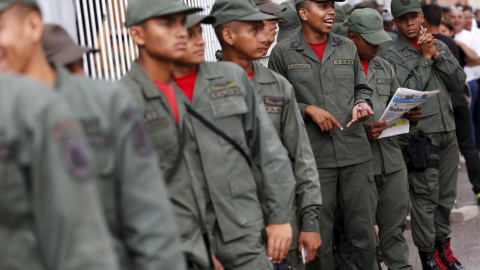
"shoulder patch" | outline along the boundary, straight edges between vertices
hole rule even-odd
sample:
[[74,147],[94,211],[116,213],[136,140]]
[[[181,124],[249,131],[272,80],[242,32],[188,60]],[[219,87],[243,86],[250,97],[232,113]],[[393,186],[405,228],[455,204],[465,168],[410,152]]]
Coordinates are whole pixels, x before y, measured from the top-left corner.
[[375,66],[375,67],[380,68],[383,66],[376,60],[374,60],[372,61]]
[[312,68],[311,64],[290,64],[287,66],[288,70],[301,69],[310,69]]
[[390,60],[387,60],[387,62],[389,62],[392,67],[395,72],[396,70],[396,66],[394,62]]
[[340,59],[336,60],[333,60],[333,64],[336,65],[353,65],[355,64],[355,60],[349,59]]
[[150,155],[153,151],[153,146],[151,141],[148,135],[145,127],[142,121],[139,119],[135,124],[133,128],[132,134],[133,146],[135,150],[138,154],[142,156],[146,156]]
[[300,45],[300,43],[296,41],[294,42],[292,42],[290,48],[293,49],[297,49]]
[[337,37],[333,37],[332,39],[334,43],[339,44],[341,44],[345,42],[341,39]]
[[90,168],[85,150],[85,145],[80,137],[76,134],[72,134],[62,139],[62,149],[64,164],[67,170],[71,176],[78,180],[85,180],[89,178],[91,174],[91,170]]

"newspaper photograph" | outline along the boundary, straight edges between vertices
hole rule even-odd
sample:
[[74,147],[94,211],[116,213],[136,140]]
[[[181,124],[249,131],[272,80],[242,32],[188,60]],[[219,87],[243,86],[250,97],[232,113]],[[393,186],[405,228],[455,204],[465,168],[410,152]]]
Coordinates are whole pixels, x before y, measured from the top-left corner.
[[380,120],[386,120],[387,127],[378,138],[383,138],[397,135],[401,134],[408,133],[410,125],[409,120],[405,119],[402,115],[413,109],[417,106],[422,104],[429,100],[440,92],[440,90],[428,91],[419,91],[413,90],[406,88],[398,88],[394,96],[391,100],[381,117]]

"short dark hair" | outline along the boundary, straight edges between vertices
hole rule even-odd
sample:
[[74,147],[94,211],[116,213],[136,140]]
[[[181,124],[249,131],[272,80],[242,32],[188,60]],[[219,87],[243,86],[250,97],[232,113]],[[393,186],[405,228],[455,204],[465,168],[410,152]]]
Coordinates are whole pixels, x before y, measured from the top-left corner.
[[423,7],[422,8],[424,14],[424,18],[428,23],[429,25],[437,27],[440,25],[442,18],[442,8],[437,4],[431,4]]
[[301,22],[302,21],[303,21],[300,16],[299,14],[299,10],[302,8],[308,9],[308,3],[306,3],[310,1],[303,1],[305,2],[301,2],[297,4],[296,4],[295,8],[296,8],[297,15],[299,16]]

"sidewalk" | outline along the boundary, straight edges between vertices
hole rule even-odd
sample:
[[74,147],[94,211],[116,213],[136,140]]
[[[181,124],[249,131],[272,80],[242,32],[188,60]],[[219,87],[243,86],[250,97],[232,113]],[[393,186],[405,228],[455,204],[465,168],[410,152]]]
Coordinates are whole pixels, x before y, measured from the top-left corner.
[[[480,270],[480,215],[475,218],[464,222],[452,223],[451,244],[452,249],[455,255],[463,265],[467,267],[471,270]],[[468,179],[466,168],[464,167],[458,172],[457,197],[457,204],[459,208],[466,205],[476,205],[475,198],[471,189],[471,185]],[[421,264],[416,247],[414,246],[410,230],[406,230],[404,234],[409,245],[410,251],[409,260],[414,270],[422,270]]]

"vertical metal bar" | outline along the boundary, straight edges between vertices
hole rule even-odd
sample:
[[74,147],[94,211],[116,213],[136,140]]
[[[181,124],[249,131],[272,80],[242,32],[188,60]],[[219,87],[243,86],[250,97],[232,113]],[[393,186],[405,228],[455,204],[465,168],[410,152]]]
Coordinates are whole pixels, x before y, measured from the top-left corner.
[[[116,79],[120,79],[121,75],[120,74],[120,67],[118,47],[118,42],[116,33],[115,28],[114,15],[112,7],[113,3],[111,2],[114,0],[108,0],[107,2],[108,12],[108,16],[110,19],[110,27],[111,33],[110,37],[112,42],[110,43],[113,48],[114,53],[113,57],[115,61],[115,63],[113,67],[112,67],[114,72],[112,72],[112,76],[114,80]],[[116,78],[113,74],[115,74],[115,70],[117,75]],[[105,3],[105,0],[102,1]]]
[[[124,49],[124,42],[122,38],[122,25],[120,20],[120,16],[118,6],[120,0],[116,0],[113,4],[114,5],[115,19],[116,27],[117,25],[116,32],[116,36],[117,38],[120,55],[121,74],[119,75],[118,79],[120,79],[126,72],[125,66],[126,66],[125,60]],[[118,70],[118,73],[120,73],[120,70]]]
[[[90,19],[87,12],[85,12],[85,26],[86,32],[87,46],[91,46],[92,42],[91,43],[90,26]],[[92,72],[91,74],[93,79],[97,78],[96,77],[94,63],[93,55],[91,53],[89,56],[90,63],[90,67]],[[89,9],[89,5],[88,7],[85,0],[83,0],[82,4],[83,2],[84,11]]]
[[[102,32],[101,29],[101,16],[99,16],[100,12],[99,10],[97,13],[97,20],[95,24],[95,21],[94,10],[93,6],[92,1],[90,1],[91,7],[90,5],[91,11],[91,16],[93,24],[91,25],[99,26],[98,29],[100,29],[100,33]],[[98,78],[102,78],[102,67],[99,53],[95,55],[98,77]],[[95,48],[99,48],[98,37],[98,31],[96,27],[92,27],[93,37],[93,47]]]
[[[128,38],[129,44],[129,48],[131,56],[132,62],[136,59],[136,57],[138,54],[138,49],[136,45],[134,43],[129,33]],[[126,0],[125,3],[125,10],[127,10],[128,2],[128,0]]]
[[124,10],[125,5],[123,0],[119,0],[120,2],[120,9],[121,19],[122,25],[121,25],[123,32],[123,41],[126,58],[127,65],[127,69],[128,71],[131,67],[131,63],[133,60],[133,58],[132,60],[129,53],[129,49],[130,37],[127,32],[127,28],[122,24],[125,22],[125,8]]
[[109,59],[109,53],[107,53],[109,46],[109,44],[105,42],[104,38],[103,23],[103,15],[102,10],[100,6],[99,0],[95,0],[95,4],[97,11],[97,15],[98,25],[100,40],[101,48],[100,52],[102,56],[102,61],[101,63],[99,59],[98,61],[98,65],[100,66],[98,70],[99,74],[99,77],[103,77],[106,80],[110,80],[110,75],[109,77],[108,70],[107,59]]
[[[105,36],[107,45],[108,59],[108,70],[110,70],[110,74],[113,80],[115,80],[115,74],[113,60],[111,46],[112,44],[110,35],[110,31],[108,23],[108,20],[105,20],[105,25],[104,23],[105,29]],[[105,0],[102,0],[102,6],[107,7],[106,3],[105,5]],[[106,69],[105,73],[109,72]],[[96,0],[99,1],[101,0]]]
[[[76,0],[75,2],[76,6],[76,10],[77,20],[78,29],[80,45],[84,46],[85,44],[85,39],[83,21],[83,17],[80,2],[80,0]],[[83,63],[83,69],[85,70],[86,74],[90,74],[90,70],[88,66],[86,53],[82,55]]]

